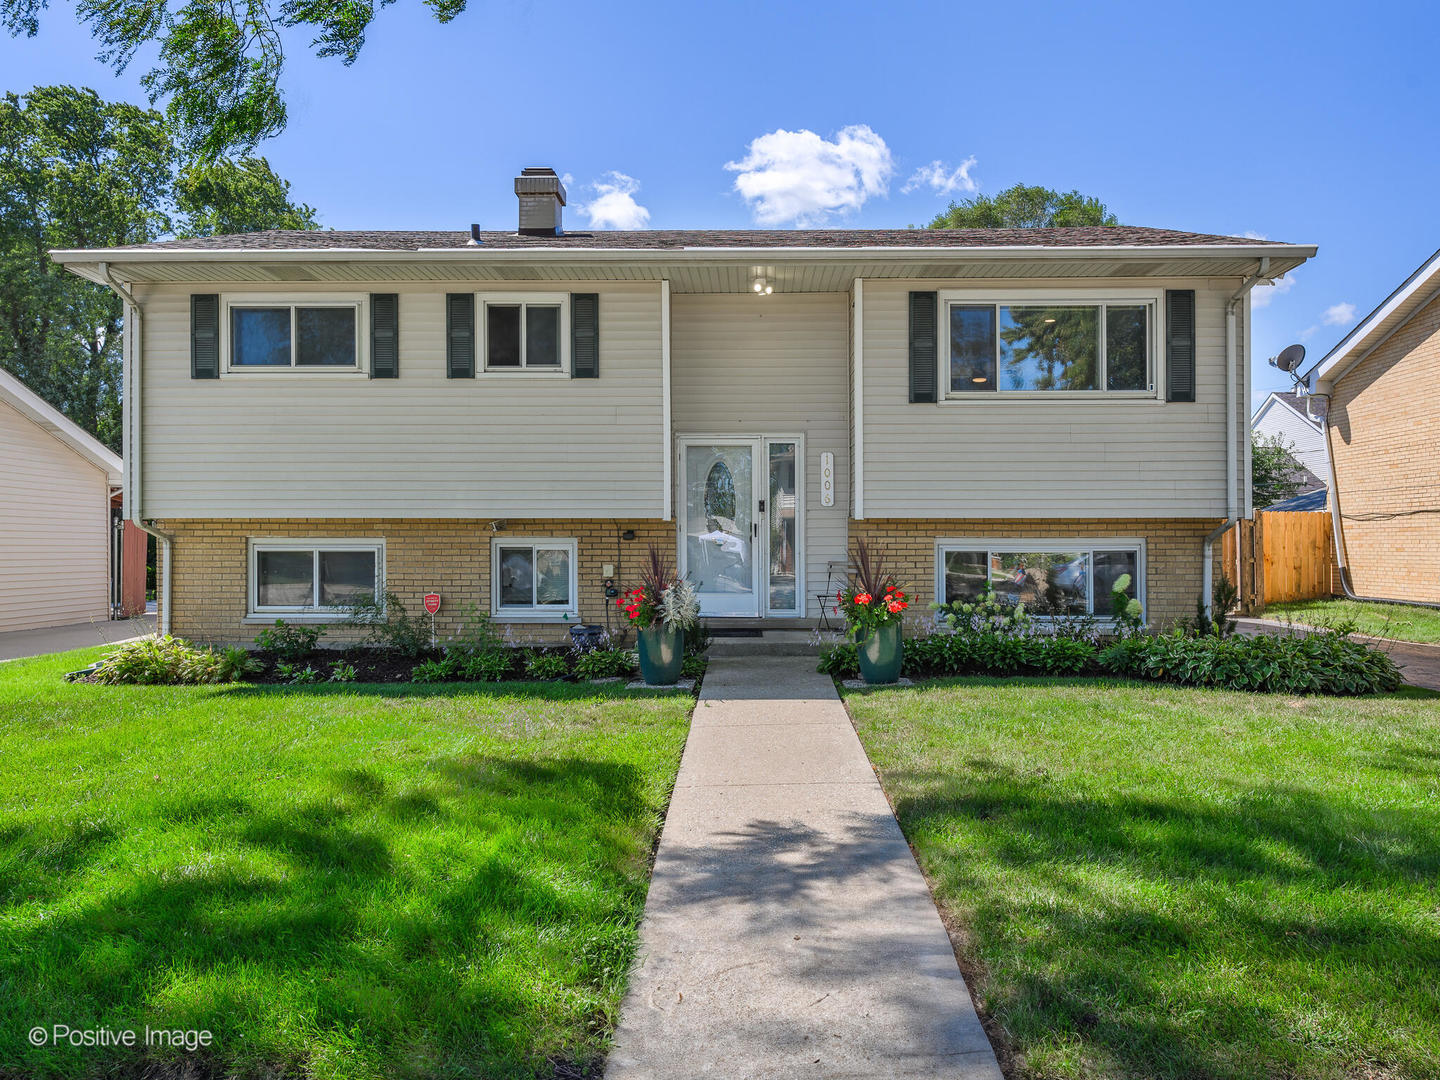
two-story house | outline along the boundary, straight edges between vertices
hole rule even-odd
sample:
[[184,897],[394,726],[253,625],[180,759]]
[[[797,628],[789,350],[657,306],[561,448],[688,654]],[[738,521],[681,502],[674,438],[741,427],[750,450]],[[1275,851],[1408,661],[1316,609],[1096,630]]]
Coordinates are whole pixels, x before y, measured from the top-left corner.
[[327,620],[355,596],[389,589],[414,610],[428,591],[442,595],[442,633],[470,604],[536,634],[612,616],[606,583],[633,584],[648,543],[662,544],[699,588],[706,615],[790,625],[815,621],[859,538],[881,545],[921,611],[926,601],[977,595],[986,585],[1054,615],[1107,614],[1110,584],[1127,573],[1153,625],[1185,618],[1208,587],[1207,554],[1224,523],[1248,513],[1249,288],[1302,264],[1314,247],[1145,228],[564,232],[565,188],[550,169],[527,169],[516,181],[520,227],[514,232],[271,232],[54,253],[72,271],[115,288],[126,301],[126,510],[163,539],[162,621],[172,632],[200,640],[245,640],[274,618]]

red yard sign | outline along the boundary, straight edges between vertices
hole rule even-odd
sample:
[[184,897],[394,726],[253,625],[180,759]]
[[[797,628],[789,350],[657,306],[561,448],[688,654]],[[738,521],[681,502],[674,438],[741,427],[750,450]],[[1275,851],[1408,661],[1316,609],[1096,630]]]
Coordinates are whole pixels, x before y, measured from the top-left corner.
[[423,599],[423,603],[425,611],[433,616],[440,610],[441,598],[439,594],[430,593],[425,595]]

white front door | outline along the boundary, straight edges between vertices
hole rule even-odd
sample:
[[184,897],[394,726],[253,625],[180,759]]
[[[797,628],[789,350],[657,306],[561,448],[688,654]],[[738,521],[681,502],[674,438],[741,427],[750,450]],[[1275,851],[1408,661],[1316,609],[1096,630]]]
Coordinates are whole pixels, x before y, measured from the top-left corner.
[[754,617],[764,614],[798,615],[803,605],[800,550],[802,501],[799,486],[800,447],[797,438],[752,438],[680,439],[681,472],[680,571],[697,587],[704,616]]

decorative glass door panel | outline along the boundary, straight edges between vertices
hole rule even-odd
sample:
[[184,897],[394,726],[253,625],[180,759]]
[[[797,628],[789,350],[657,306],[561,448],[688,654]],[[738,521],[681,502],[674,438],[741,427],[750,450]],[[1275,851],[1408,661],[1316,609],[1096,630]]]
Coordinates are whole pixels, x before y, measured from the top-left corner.
[[688,443],[684,445],[684,486],[682,536],[682,569],[698,591],[704,616],[755,616],[760,614],[759,558],[757,552],[760,546],[755,485],[755,465],[760,445],[754,439],[734,442]]
[[765,511],[768,522],[768,572],[767,611],[772,614],[794,615],[798,613],[800,596],[799,501],[797,444],[792,441],[766,441],[768,464],[768,494]]

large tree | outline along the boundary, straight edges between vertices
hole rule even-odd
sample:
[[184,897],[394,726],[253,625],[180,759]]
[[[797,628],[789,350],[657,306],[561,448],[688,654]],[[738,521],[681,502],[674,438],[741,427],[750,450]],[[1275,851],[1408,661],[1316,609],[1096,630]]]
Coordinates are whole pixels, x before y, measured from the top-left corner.
[[[167,116],[188,150],[209,162],[231,152],[248,153],[262,140],[283,131],[288,116],[279,83],[284,66],[287,31],[304,34],[320,57],[338,57],[347,67],[357,59],[372,19],[393,0],[185,0],[177,5],[165,0],[77,0],[76,11],[100,45],[100,58],[121,72],[141,53],[155,58],[142,80],[153,101],[164,99]],[[0,23],[13,35],[34,36],[49,0],[0,0]],[[466,0],[424,0],[439,21],[447,24],[465,9]]]
[[79,425],[117,449],[120,431],[120,338],[122,306],[112,291],[66,273],[48,258],[50,249],[134,244],[170,235],[200,235],[232,228],[316,227],[312,208],[290,203],[287,186],[262,159],[187,166],[161,113],[128,104],[104,102],[91,90],[60,86],[35,88],[25,95],[9,93],[0,102],[0,362]]
[[1118,220],[1099,199],[1076,191],[1060,192],[1042,187],[1017,184],[993,196],[979,195],[952,203],[928,225],[935,229],[988,228],[1025,228],[1118,225]]

